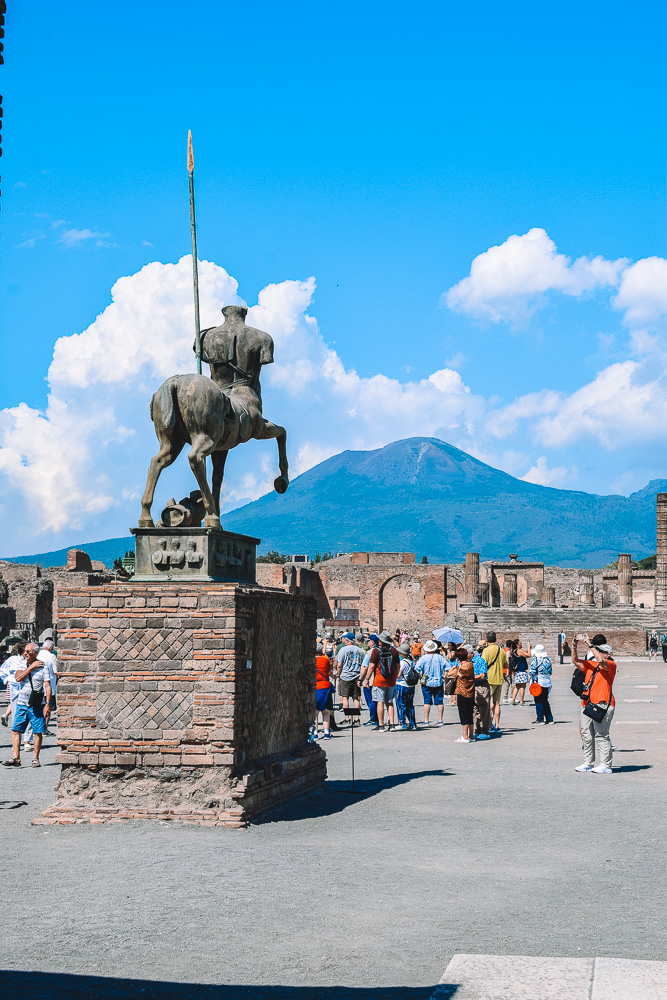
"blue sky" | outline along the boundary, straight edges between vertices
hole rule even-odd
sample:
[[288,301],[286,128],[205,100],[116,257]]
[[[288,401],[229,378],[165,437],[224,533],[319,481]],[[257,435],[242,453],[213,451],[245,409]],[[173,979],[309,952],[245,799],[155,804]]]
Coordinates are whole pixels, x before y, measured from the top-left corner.
[[[591,492],[630,492],[665,474],[665,119],[663,98],[667,10],[659,3],[435,4],[183,4],[51,5],[9,6],[5,49],[1,298],[4,362],[0,370],[0,504],[6,555],[125,533],[134,520],[146,464],[154,448],[145,402],[167,372],[157,359],[173,343],[173,363],[187,369],[192,323],[183,262],[173,295],[169,271],[141,272],[146,263],[175,264],[190,251],[185,146],[188,127],[195,140],[199,257],[218,266],[209,271],[209,321],[236,291],[276,337],[276,371],[266,378],[265,409],[290,430],[295,471],[346,447],[374,447],[413,433],[435,434],[518,476]],[[263,442],[229,467],[228,504],[260,494],[275,472],[272,445]],[[165,496],[191,487],[185,458],[165,478]],[[111,302],[115,281],[135,275],[106,316],[103,342],[94,323]],[[474,260],[494,246],[505,249],[481,260],[480,273],[464,286]],[[599,267],[573,265],[576,259],[602,258]],[[51,368],[57,338],[63,338],[60,362]]]

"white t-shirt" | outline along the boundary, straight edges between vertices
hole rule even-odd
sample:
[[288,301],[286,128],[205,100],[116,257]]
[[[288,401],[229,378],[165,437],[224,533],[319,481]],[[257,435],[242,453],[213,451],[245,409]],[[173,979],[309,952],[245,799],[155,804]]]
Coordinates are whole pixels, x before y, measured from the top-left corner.
[[[49,682],[48,668],[44,665],[38,669],[32,671],[32,673],[26,677],[24,681],[20,683],[20,688],[18,698],[18,705],[28,705],[32,690],[43,691],[45,682]],[[24,669],[28,666],[27,662],[23,659],[23,667],[18,669]],[[29,679],[32,678],[32,686]]]
[[52,694],[55,694],[57,679],[57,656],[48,650],[41,650],[38,654],[37,659],[45,663],[48,671],[48,679],[52,688]]
[[15,681],[15,675],[17,670],[25,669],[27,663],[21,655],[15,654],[11,656],[0,665],[0,676],[7,685],[9,690],[10,701],[15,701],[18,697],[19,692],[21,685]]
[[400,669],[398,677],[396,681],[396,686],[408,688],[412,687],[414,690],[414,686],[408,685],[405,676],[411,667],[412,665],[412,661],[405,658],[401,658],[400,663]]

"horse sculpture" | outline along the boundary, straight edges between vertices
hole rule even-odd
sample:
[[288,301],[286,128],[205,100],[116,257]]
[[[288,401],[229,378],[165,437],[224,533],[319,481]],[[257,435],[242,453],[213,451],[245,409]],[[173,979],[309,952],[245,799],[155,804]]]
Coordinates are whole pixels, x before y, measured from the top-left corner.
[[[211,377],[192,374],[173,376],[167,379],[152,397],[150,410],[160,448],[150,463],[139,523],[139,527],[153,527],[151,508],[160,473],[175,461],[186,443],[190,443],[189,462],[201,491],[206,512],[204,527],[220,527],[220,494],[228,451],[252,439],[277,439],[280,475],[273,481],[277,493],[285,493],[289,483],[286,443],[286,429],[263,418],[260,379],[262,365],[273,363],[273,341],[269,334],[245,325],[246,307],[227,306],[222,309],[225,320],[221,326],[207,329],[201,335],[202,359],[210,364]],[[212,457],[212,485],[209,489],[206,473],[206,457]]]

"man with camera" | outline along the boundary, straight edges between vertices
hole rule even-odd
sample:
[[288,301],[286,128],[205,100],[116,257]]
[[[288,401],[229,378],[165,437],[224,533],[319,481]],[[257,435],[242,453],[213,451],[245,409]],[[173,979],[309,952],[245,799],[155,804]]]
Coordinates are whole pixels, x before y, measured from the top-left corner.
[[39,648],[36,643],[31,642],[26,645],[23,656],[26,662],[25,669],[16,669],[15,682],[21,684],[16,707],[12,729],[12,744],[13,756],[10,760],[2,761],[4,767],[21,767],[20,748],[21,737],[30,723],[34,736],[34,753],[32,767],[40,767],[39,756],[43,737],[50,715],[51,685],[49,681],[48,666],[38,658]]
[[[615,700],[612,692],[617,666],[612,657],[612,647],[607,643],[604,635],[596,634],[589,640],[588,636],[574,637],[572,645],[572,661],[578,670],[584,673],[583,684],[577,686],[581,691],[581,731],[585,762],[574,769],[577,771],[611,775],[613,758],[610,730],[615,708]],[[583,662],[578,655],[578,644],[581,640],[589,647],[589,652]],[[595,766],[596,750],[599,763]]]

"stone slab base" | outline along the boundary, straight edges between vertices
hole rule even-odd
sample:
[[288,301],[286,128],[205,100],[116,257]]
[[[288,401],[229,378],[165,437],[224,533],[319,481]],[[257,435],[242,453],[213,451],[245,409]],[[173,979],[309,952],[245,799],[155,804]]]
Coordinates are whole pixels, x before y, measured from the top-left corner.
[[232,768],[146,767],[119,766],[82,768],[75,765],[64,765],[60,780],[56,786],[56,801],[32,821],[33,825],[68,825],[85,823],[96,824],[148,819],[180,822],[197,825],[242,828],[274,806],[320,789],[326,777],[326,757],[321,747],[309,744],[292,754],[277,755],[255,763],[245,774],[235,776]]
[[440,984],[432,994],[431,1000],[489,1000],[495,998],[506,1000],[663,1000],[667,995],[667,962],[634,960],[601,957],[585,958],[474,954],[456,954],[450,962]]

